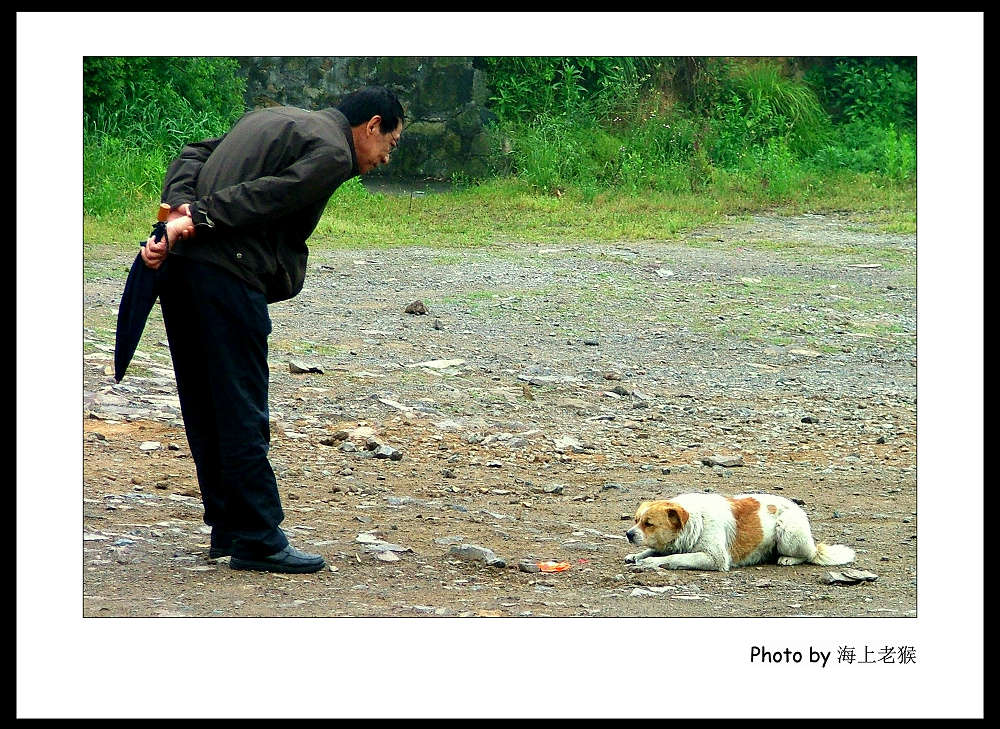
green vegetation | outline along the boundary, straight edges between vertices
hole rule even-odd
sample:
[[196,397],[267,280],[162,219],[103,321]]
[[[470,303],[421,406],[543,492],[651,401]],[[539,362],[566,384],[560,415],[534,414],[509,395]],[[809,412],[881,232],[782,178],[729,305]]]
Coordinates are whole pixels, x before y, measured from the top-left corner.
[[238,76],[236,59],[229,58],[112,57],[86,57],[84,61],[83,85],[84,121],[84,210],[87,216],[118,218],[122,213],[142,206],[148,212],[150,199],[157,202],[167,165],[188,142],[221,135],[243,114],[245,81]]
[[[496,122],[491,126],[493,172],[484,179],[455,178],[452,192],[411,198],[369,194],[357,179],[343,185],[333,197],[309,245],[360,247],[416,244],[443,248],[529,242],[671,239],[720,217],[768,209],[782,213],[852,211],[887,232],[912,233],[916,225],[915,58],[803,58],[769,59],[605,57],[504,57],[475,59],[489,77]],[[84,62],[84,239],[88,248],[98,242],[132,246],[147,232],[167,165],[186,142],[223,134],[244,111],[244,83],[233,58],[89,57]]]

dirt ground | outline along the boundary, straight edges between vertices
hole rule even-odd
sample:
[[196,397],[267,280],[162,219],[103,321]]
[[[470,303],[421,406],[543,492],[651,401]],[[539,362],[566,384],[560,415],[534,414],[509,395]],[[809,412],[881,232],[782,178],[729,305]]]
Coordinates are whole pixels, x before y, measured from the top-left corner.
[[[613,244],[569,240],[551,245],[500,245],[489,248],[312,250],[304,292],[271,308],[271,455],[285,511],[284,529],[295,546],[324,555],[328,569],[303,576],[233,571],[224,560],[210,561],[195,470],[186,441],[159,309],[155,309],[127,377],[116,386],[111,375],[117,304],[132,255],[110,247],[90,249],[85,260],[83,438],[83,616],[159,616],[686,616],[786,616],[903,617],[916,615],[916,244],[914,235],[885,234],[858,216],[830,214],[787,217],[761,215],[695,231],[678,241]],[[878,576],[862,584],[829,584],[830,567],[764,565],[723,572],[639,570],[623,561],[633,551],[623,536],[639,501],[693,491],[775,493],[802,501],[818,540],[849,545],[858,553],[853,567]],[[567,561],[570,569],[552,573],[523,571],[521,561]],[[377,457],[369,441],[396,449],[398,459]],[[708,465],[712,456],[738,456],[742,465]],[[403,311],[417,299],[429,309],[423,316]],[[321,371],[293,372],[289,362]]]

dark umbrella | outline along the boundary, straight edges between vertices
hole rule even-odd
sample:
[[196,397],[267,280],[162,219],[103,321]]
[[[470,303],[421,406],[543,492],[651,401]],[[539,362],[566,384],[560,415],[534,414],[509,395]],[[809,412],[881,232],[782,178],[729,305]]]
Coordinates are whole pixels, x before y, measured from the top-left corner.
[[[148,316],[158,296],[161,277],[166,261],[157,269],[148,268],[139,253],[136,257],[131,267],[120,302],[116,331],[115,360],[115,382],[121,381],[138,345]],[[158,214],[158,221],[153,228],[153,238],[157,243],[166,233],[166,219],[170,211],[170,205],[161,204]]]

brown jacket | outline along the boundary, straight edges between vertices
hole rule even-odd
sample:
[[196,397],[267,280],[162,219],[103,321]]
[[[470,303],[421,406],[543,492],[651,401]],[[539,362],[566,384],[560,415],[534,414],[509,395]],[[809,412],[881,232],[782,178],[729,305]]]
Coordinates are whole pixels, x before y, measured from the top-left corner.
[[187,240],[178,240],[171,253],[219,265],[265,294],[269,303],[293,297],[303,288],[308,252],[305,242],[317,225],[330,196],[345,181],[359,174],[350,126],[345,116],[335,109],[311,111],[290,107],[273,107],[246,113],[225,136],[189,144],[169,166],[160,200],[174,207],[190,202],[197,235]]

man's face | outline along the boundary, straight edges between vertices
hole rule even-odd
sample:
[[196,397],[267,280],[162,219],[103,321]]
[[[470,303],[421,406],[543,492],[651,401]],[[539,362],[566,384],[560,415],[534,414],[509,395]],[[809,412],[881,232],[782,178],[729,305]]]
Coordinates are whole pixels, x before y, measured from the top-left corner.
[[388,133],[382,133],[380,128],[381,116],[374,116],[371,120],[355,129],[355,150],[361,175],[370,172],[378,166],[389,163],[391,151],[398,145],[402,129],[402,121],[397,125],[396,129]]

